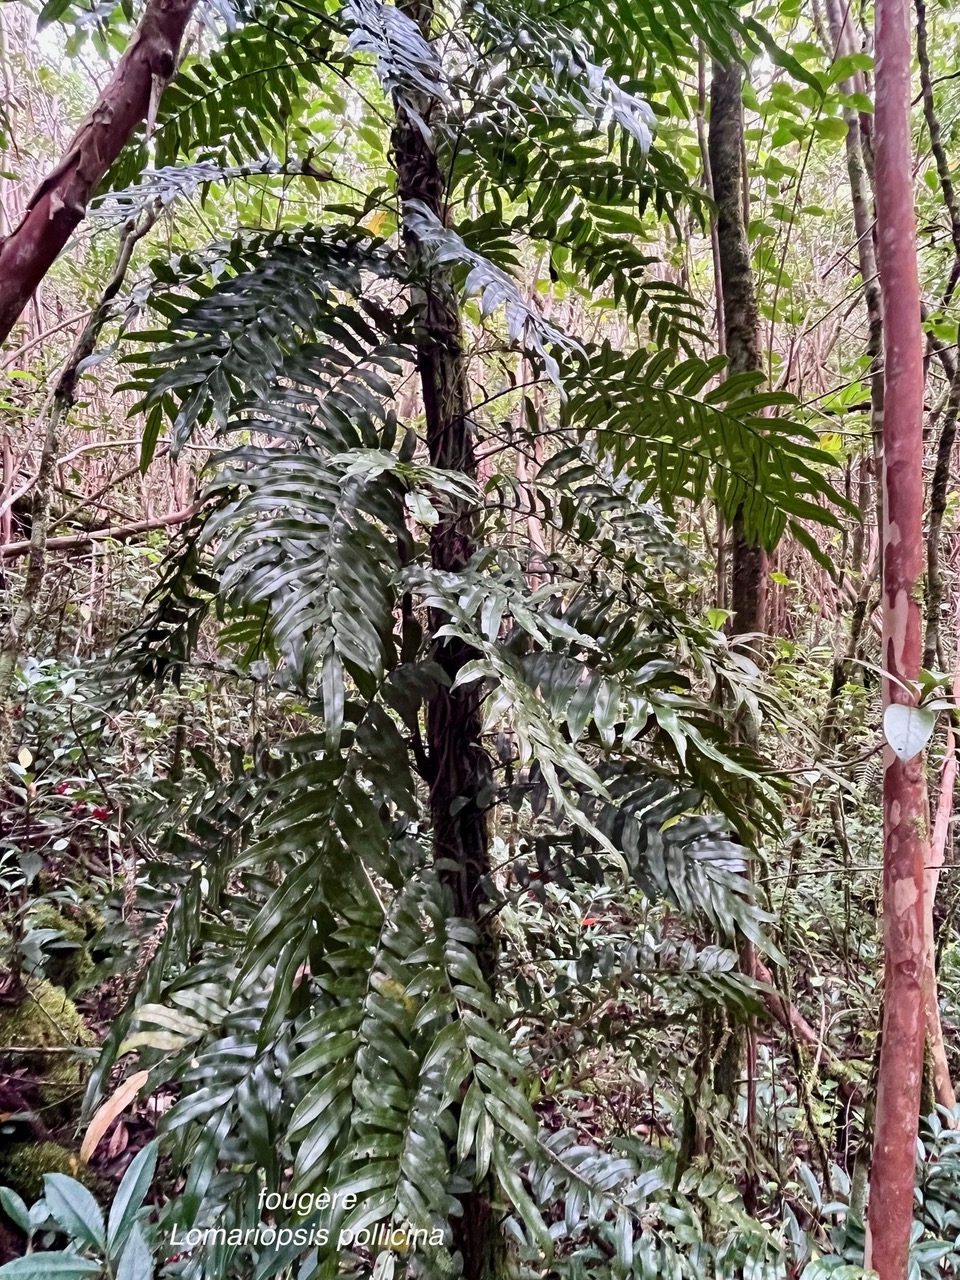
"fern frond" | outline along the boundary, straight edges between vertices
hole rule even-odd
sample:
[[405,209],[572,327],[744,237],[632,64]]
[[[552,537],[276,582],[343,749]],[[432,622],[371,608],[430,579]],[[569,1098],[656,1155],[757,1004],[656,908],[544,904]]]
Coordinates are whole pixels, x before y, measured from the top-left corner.
[[[288,390],[292,382],[309,391],[330,392],[329,416],[341,439],[372,445],[377,433],[358,434],[349,424],[356,410],[359,422],[369,422],[371,413],[387,416],[381,402],[391,390],[374,369],[396,374],[408,351],[397,345],[392,312],[372,301],[351,306],[340,295],[362,300],[367,281],[391,277],[398,267],[390,252],[364,234],[342,228],[327,232],[309,229],[232,243],[221,255],[235,270],[212,287],[200,277],[193,286],[200,295],[196,300],[156,293],[150,301],[169,317],[163,336],[182,335],[177,341],[126,359],[138,367],[137,377],[128,385],[145,393],[139,407],[148,413],[141,460],[148,464],[165,414],[174,418],[172,452],[184,446],[196,424],[212,417],[223,429],[236,414],[266,412],[275,399],[281,408],[298,403]],[[155,342],[159,334],[139,333],[139,342]]]
[[511,342],[519,342],[522,348],[540,359],[549,377],[559,385],[560,375],[558,362],[547,350],[547,344],[573,351],[582,351],[580,344],[551,325],[522,295],[516,283],[509,275],[480,254],[469,248],[457,233],[444,227],[433,212],[417,201],[407,201],[404,212],[405,225],[427,249],[429,262],[438,265],[454,263],[467,265],[469,269],[463,287],[466,296],[480,296],[482,315],[492,314],[501,304],[505,309],[508,337]]
[[574,374],[575,386],[564,410],[569,423],[594,432],[598,453],[609,458],[615,472],[625,472],[642,484],[647,497],[655,492],[669,514],[679,500],[700,501],[710,490],[728,519],[740,512],[748,539],[772,549],[788,525],[796,533],[803,520],[838,528],[837,511],[849,511],[849,504],[825,475],[836,462],[815,445],[817,436],[808,426],[773,415],[796,403],[792,395],[758,390],[760,375],[741,375],[716,383],[725,363],[721,356],[707,361],[693,358],[677,363],[671,352],[621,354],[606,345],[592,354]]
[[[375,56],[377,74],[386,93],[405,90],[443,101],[448,97],[444,85],[444,72],[436,52],[423,36],[413,19],[398,6],[376,0],[348,0],[343,11],[344,18],[352,28],[348,46],[350,50],[371,53]],[[411,110],[408,102],[404,110]]]
[[288,127],[305,98],[305,87],[317,94],[329,93],[327,65],[342,37],[338,24],[321,8],[281,3],[260,6],[224,35],[222,41],[206,54],[187,57],[159,102],[150,155],[143,134],[125,150],[110,175],[109,186],[121,189],[133,185],[147,163],[164,169],[190,157],[221,165],[240,164],[266,156],[286,160]]

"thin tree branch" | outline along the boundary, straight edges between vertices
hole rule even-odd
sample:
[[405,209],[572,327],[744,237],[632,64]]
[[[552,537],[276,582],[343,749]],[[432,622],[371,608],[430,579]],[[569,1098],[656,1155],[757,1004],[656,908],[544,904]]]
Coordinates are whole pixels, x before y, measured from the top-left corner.
[[[60,550],[78,548],[106,540],[123,541],[140,533],[184,523],[199,511],[199,503],[164,516],[93,530],[79,534],[54,537],[46,541],[46,550]],[[31,546],[30,539],[0,546],[0,560],[14,559],[29,553]]]

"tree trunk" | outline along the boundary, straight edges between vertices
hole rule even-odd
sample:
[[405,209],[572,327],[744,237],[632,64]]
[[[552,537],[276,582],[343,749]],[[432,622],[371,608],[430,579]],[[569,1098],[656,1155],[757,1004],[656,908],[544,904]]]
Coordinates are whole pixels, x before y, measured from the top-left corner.
[[[929,860],[926,869],[924,903],[924,997],[928,1047],[933,1074],[935,1102],[952,1110],[957,1101],[950,1075],[939,1008],[934,921],[934,907],[953,809],[953,795],[957,764],[954,724],[948,724],[946,747]],[[927,542],[927,592],[923,666],[931,670],[937,665],[940,648],[940,623],[945,594],[941,560],[941,535],[948,497],[952,462],[960,409],[960,367],[940,353],[950,384],[931,485]],[[954,262],[944,299],[948,302],[954,290],[960,268],[960,211],[936,112],[927,45],[926,7],[923,0],[915,0],[917,23],[917,53],[925,117],[944,202],[949,217],[954,248]],[[953,678],[954,699],[960,690],[960,677]],[[958,659],[960,655],[960,636],[958,632]]]
[[[716,233],[724,330],[724,345],[730,374],[762,370],[758,309],[747,234],[748,188],[743,140],[742,67],[736,60],[725,65],[715,61],[712,69],[708,153],[716,215]],[[745,537],[741,512],[736,512],[732,522],[730,593],[733,634],[756,634],[766,630],[768,562],[766,552]],[[745,1068],[747,1127],[752,1130],[755,1118],[756,1045],[753,1025],[732,1030],[717,1066],[717,1086],[733,1098]],[[743,1197],[748,1211],[755,1211],[758,1186],[756,1174],[748,1173]],[[753,943],[745,941],[741,949],[740,967],[748,976],[754,974],[755,958]],[[756,745],[756,726],[745,722],[739,726],[740,737],[750,745]]]
[[[870,170],[862,115],[853,106],[843,109],[846,126],[846,161],[856,242],[857,258],[864,295],[868,324],[867,353],[870,357],[872,458],[861,457],[859,505],[861,510],[861,523],[858,537],[860,548],[855,558],[862,567],[863,526],[869,507],[868,494],[880,470],[882,432],[884,408],[882,346],[882,310],[874,235]],[[853,19],[845,0],[826,0],[831,46],[828,50],[829,57],[841,57],[858,50],[853,35]],[[861,72],[840,83],[844,93],[865,92]],[[878,527],[882,526],[882,489],[878,485],[876,495],[876,512]]]
[[[941,531],[947,500],[951,465],[960,408],[960,374],[956,365],[946,361],[945,366],[951,385],[941,433],[939,438],[934,475],[931,488],[929,528],[927,547],[927,609],[923,664],[932,669],[937,661],[940,617],[944,594],[941,566]],[[946,293],[946,302],[952,294],[960,267],[960,210],[935,108],[934,91],[927,46],[926,6],[923,0],[915,0],[917,23],[917,54],[921,82],[924,113],[945,207],[949,218],[954,249],[954,266]]]
[[[957,727],[955,719],[949,719],[946,728],[946,739],[929,853],[926,861],[924,883],[924,958],[923,981],[927,1044],[932,1072],[934,1097],[937,1104],[951,1110],[956,1106],[956,1095],[950,1073],[939,1006],[937,970],[937,953],[934,911],[941,870],[946,860],[946,851],[952,823],[957,772]],[[960,596],[954,603],[955,652],[953,667],[952,694],[955,704],[960,696]]]
[[[490,784],[490,763],[481,745],[480,692],[475,684],[463,689],[440,688],[431,700],[427,715],[427,743],[431,766],[431,806],[436,861],[452,887],[457,913],[475,919],[488,860],[486,819],[478,797]],[[459,310],[447,272],[430,267],[428,284],[420,292],[416,348],[426,427],[426,442],[431,465],[476,479],[477,463],[472,433],[467,420],[468,392]],[[445,184],[437,159],[416,119],[429,121],[434,103],[427,97],[410,102],[410,94],[397,94],[397,120],[392,139],[402,207],[416,200],[443,220]],[[440,518],[429,534],[433,567],[450,573],[462,570],[475,550],[470,510],[454,507]],[[463,666],[479,655],[462,641],[448,638],[438,644],[437,660],[453,683]],[[403,7],[427,35],[432,14],[432,6],[413,3]],[[421,245],[410,230],[404,232],[408,256],[414,269],[421,268]],[[445,624],[446,616],[436,612],[430,619],[432,633]]]
[[[451,889],[455,914],[473,921],[480,931],[479,965],[491,985],[496,975],[496,934],[482,923],[483,880],[490,872],[485,806],[492,794],[491,765],[481,741],[480,688],[476,682],[462,688],[440,687],[430,699],[425,717],[434,859],[439,874]],[[415,297],[419,308],[416,348],[425,419],[427,448],[431,464],[474,479],[478,475],[474,438],[468,418],[468,387],[459,311],[448,273],[435,267],[424,270],[422,245],[408,228],[403,234],[409,262],[425,281]],[[423,123],[436,125],[440,107],[429,96],[405,90],[395,93],[396,122],[391,139],[402,210],[414,200],[445,222],[445,179]],[[462,1197],[463,1215],[452,1220],[455,1245],[463,1258],[463,1280],[491,1280],[501,1273],[501,1236],[490,1198],[482,1187]],[[464,568],[473,553],[472,512],[465,506],[446,511],[430,531],[431,561],[436,569],[454,573]],[[459,638],[436,640],[435,658],[452,686],[463,667],[479,655]],[[431,0],[410,0],[401,7],[428,39],[433,13]],[[429,632],[434,636],[448,620],[441,611],[430,610]]]
[[[923,486],[922,469],[923,357],[909,126],[911,45],[907,0],[876,0],[876,191],[878,255],[883,303],[885,402],[883,430],[883,630],[884,704],[914,701],[900,683],[916,680],[920,668]],[[886,747],[883,795],[884,847],[884,1006],[865,1261],[884,1280],[906,1280],[912,1216],[916,1142],[923,1060],[924,1014],[922,982],[924,867],[929,846],[927,801],[922,754],[904,763]]]
[[924,668],[932,669],[937,665],[940,640],[940,623],[945,594],[941,562],[942,528],[948,500],[951,468],[960,412],[960,370],[956,370],[950,388],[942,427],[938,441],[934,471],[931,486],[928,530],[926,548],[927,570],[927,593],[923,661]]
[[0,242],[0,342],[4,341],[40,283],[85,215],[90,198],[138,124],[153,117],[161,92],[174,73],[181,40],[196,0],[148,0],[143,16],[112,77],[99,96],[94,107],[73,138],[66,154],[32,195],[21,223]]
[[[714,63],[712,74],[708,150],[715,205],[725,344],[731,374],[762,369],[758,311],[744,213],[745,175],[742,162],[742,69],[739,63]],[[742,520],[738,515],[733,522],[732,540],[731,603],[734,635],[761,631],[765,628],[767,571],[767,553],[744,538]]]
[[917,23],[917,51],[921,82],[925,121],[927,125],[932,153],[935,161],[945,207],[950,221],[951,235],[955,252],[955,260],[960,264],[960,209],[950,170],[950,163],[942,139],[941,131],[935,110],[932,80],[927,49],[926,0],[915,0]]
[[[939,1007],[934,919],[934,909],[941,871],[945,861],[945,850],[953,814],[953,801],[957,770],[957,746],[954,726],[948,722],[944,757],[929,859],[925,870],[924,887],[924,951],[923,984],[927,1042],[932,1070],[935,1102],[951,1111],[956,1106],[956,1096],[950,1073]],[[954,699],[960,692],[960,677],[954,679]]]

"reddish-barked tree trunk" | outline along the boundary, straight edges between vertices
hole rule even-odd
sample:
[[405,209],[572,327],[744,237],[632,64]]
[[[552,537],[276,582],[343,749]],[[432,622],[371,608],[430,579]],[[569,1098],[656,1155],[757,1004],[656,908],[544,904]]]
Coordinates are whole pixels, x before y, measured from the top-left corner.
[[32,195],[21,223],[0,242],[0,342],[5,340],[39,284],[85,216],[89,200],[138,124],[147,118],[175,70],[181,40],[196,0],[148,0],[143,16],[112,77],[71,142],[65,155]]
[[[914,701],[900,683],[916,680],[920,668],[922,627],[920,591],[924,557],[922,527],[923,495],[922,461],[923,360],[909,125],[911,49],[908,0],[876,0],[876,195],[878,259],[882,290],[885,388],[883,432],[883,654],[885,703]],[[915,1157],[924,1045],[922,882],[928,844],[928,811],[922,753],[905,762],[886,747],[884,777],[884,1007],[865,1261],[884,1280],[905,1280],[912,1218]]]

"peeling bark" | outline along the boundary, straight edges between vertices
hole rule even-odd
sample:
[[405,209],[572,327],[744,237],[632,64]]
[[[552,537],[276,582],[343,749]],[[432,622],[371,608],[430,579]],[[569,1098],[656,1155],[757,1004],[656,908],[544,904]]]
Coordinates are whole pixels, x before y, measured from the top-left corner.
[[[921,656],[921,607],[918,594],[923,575],[923,483],[922,472],[923,356],[909,125],[911,48],[908,0],[876,0],[876,186],[877,234],[884,326],[885,409],[883,429],[883,667],[894,679],[884,678],[884,704],[913,700],[900,683],[917,679]],[[905,762],[884,748],[884,1005],[865,1261],[884,1280],[905,1280],[912,1218],[915,1157],[924,1045],[923,962],[924,867],[929,846],[927,799],[922,755]]]
[[[946,739],[930,849],[926,864],[924,882],[924,962],[923,983],[927,1041],[932,1069],[934,1095],[936,1103],[951,1110],[956,1106],[956,1094],[951,1078],[940,1014],[938,992],[936,939],[934,925],[934,910],[941,871],[946,859],[946,849],[953,817],[954,797],[957,774],[957,728],[955,720],[947,720]],[[955,603],[956,645],[952,694],[955,704],[960,696],[960,598]]]
[[40,283],[85,215],[90,198],[138,124],[154,115],[160,94],[175,72],[180,42],[196,0],[148,0],[143,16],[112,77],[56,167],[48,173],[30,199],[20,224],[0,242],[0,342],[4,341]]
[[938,444],[930,494],[930,505],[926,549],[927,571],[927,593],[923,661],[924,668],[933,669],[936,664],[939,641],[941,611],[944,600],[944,585],[941,564],[942,527],[947,505],[951,467],[960,411],[960,373],[955,371],[949,394]]
[[[955,362],[945,359],[944,366],[951,384],[938,445],[934,475],[931,487],[929,526],[927,545],[927,608],[923,663],[931,669],[937,661],[940,615],[944,594],[940,560],[942,523],[946,507],[951,465],[960,409],[960,376]],[[915,0],[917,23],[917,55],[920,74],[924,114],[945,208],[949,219],[955,259],[946,296],[948,301],[955,287],[960,263],[960,209],[936,112],[927,45],[926,6],[923,0]]]
[[[923,989],[927,1041],[932,1069],[934,1094],[936,1103],[952,1111],[957,1100],[951,1078],[939,1008],[934,921],[934,909],[941,871],[945,861],[945,849],[953,813],[953,801],[957,770],[957,742],[953,725],[948,723],[944,757],[930,852],[924,879],[924,940]],[[954,678],[954,699],[960,694],[960,678]]]

